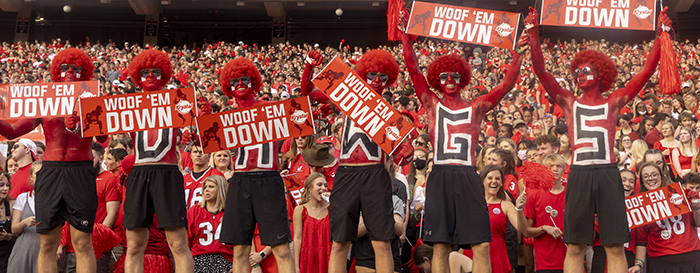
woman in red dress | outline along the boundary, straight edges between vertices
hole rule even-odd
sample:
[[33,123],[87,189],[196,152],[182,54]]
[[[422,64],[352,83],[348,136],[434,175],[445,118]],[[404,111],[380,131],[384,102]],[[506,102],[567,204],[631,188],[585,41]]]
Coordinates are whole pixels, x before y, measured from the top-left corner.
[[679,136],[680,145],[672,151],[672,161],[674,169],[678,175],[678,177],[682,177],[686,174],[691,172],[692,160],[695,153],[697,153],[697,148],[694,143],[692,135],[692,129],[686,127],[682,127]]
[[661,133],[664,138],[654,143],[653,148],[658,149],[663,153],[665,161],[670,164],[672,163],[671,158],[671,151],[679,146],[680,142],[674,138],[674,126],[669,122],[667,122],[662,125]]
[[329,204],[323,200],[323,196],[328,196],[328,185],[324,175],[320,173],[311,173],[305,181],[305,189],[301,198],[300,205],[295,208],[293,217],[294,233],[294,253],[296,272],[302,273],[311,272],[328,272],[328,265],[331,249],[330,229],[328,211]]
[[514,205],[510,202],[506,201],[506,195],[503,187],[504,175],[500,166],[492,165],[487,165],[481,171],[481,177],[484,185],[486,202],[488,206],[490,222],[492,240],[489,245],[491,268],[491,272],[495,273],[508,272],[513,272],[509,261],[505,241],[507,221],[510,221],[515,227],[517,224],[517,213]]

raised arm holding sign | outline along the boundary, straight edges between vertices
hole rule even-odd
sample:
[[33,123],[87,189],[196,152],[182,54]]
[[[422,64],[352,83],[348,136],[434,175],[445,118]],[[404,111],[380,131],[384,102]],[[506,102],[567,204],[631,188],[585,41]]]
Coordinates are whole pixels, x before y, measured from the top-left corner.
[[[288,244],[291,240],[285,195],[285,185],[279,173],[278,142],[274,141],[267,141],[253,145],[239,147],[235,164],[235,173],[229,180],[229,188],[227,200],[220,241],[234,246],[233,272],[248,272],[250,265],[248,259],[256,223],[260,232],[261,244],[271,246],[280,272],[294,272],[294,264]],[[260,75],[255,65],[252,61],[246,58],[238,58],[227,63],[221,72],[220,77],[223,92],[228,96],[234,98],[239,108],[235,113],[254,115],[251,109],[258,109],[267,102],[257,100],[254,95],[261,90],[262,84]],[[200,131],[203,141],[210,141],[209,133]],[[223,124],[220,126],[230,126],[230,124]],[[203,145],[214,145],[210,142]]]
[[[321,91],[312,91],[314,87],[311,81],[314,66],[320,64],[322,57],[317,51],[310,51],[302,79],[302,94],[309,95],[321,102],[334,102],[346,115],[343,125],[339,165],[330,199],[330,224],[333,243],[329,267],[329,272],[337,273],[346,272],[346,258],[351,242],[357,239],[360,208],[366,208],[362,211],[365,224],[368,228],[376,256],[376,272],[393,272],[393,263],[389,241],[394,237],[393,228],[391,179],[384,165],[386,158],[384,151],[400,151],[396,158],[412,157],[413,151],[408,143],[403,142],[406,135],[412,130],[412,126],[397,113],[389,122],[384,122],[380,114],[391,115],[396,112],[381,96],[384,89],[394,83],[398,75],[398,65],[390,53],[382,50],[373,50],[364,54],[353,71],[336,58],[320,73],[312,80]],[[372,120],[385,129],[374,132],[368,124],[373,124]],[[385,124],[402,124],[397,126]],[[388,145],[381,146],[377,142]]]
[[[143,256],[149,240],[149,229],[156,213],[158,226],[165,230],[167,241],[174,258],[176,272],[194,272],[192,253],[188,247],[186,230],[187,220],[183,177],[177,166],[177,128],[165,128],[140,131],[130,133],[134,143],[135,164],[126,181],[126,194],[124,202],[124,227],[126,231],[128,251],[126,251],[125,272],[138,272],[143,270],[144,262]],[[163,52],[151,49],[142,52],[136,56],[130,64],[128,70],[129,74],[136,84],[144,90],[144,94],[152,95],[159,91],[169,81],[172,74],[172,66],[169,57]]]
[[[66,122],[75,119],[54,116],[41,118],[24,118],[13,124],[0,120],[0,133],[9,139],[13,139],[31,131],[41,123],[44,127],[46,149],[43,159],[43,168],[35,180],[37,232],[41,234],[41,246],[37,262],[38,272],[56,272],[56,250],[60,242],[61,228],[66,220],[69,224],[74,248],[76,253],[77,269],[81,272],[95,272],[95,256],[93,252],[91,235],[96,213],[97,201],[93,156],[91,150],[92,138],[84,138],[66,129]],[[51,69],[52,80],[57,83],[91,80],[94,68],[88,56],[78,49],[65,49],[55,56],[52,62]],[[107,140],[104,136],[101,141]]]
[[[425,108],[428,119],[430,140],[434,148],[434,165],[433,170],[427,181],[426,211],[422,237],[425,242],[434,243],[433,266],[437,272],[446,272],[448,268],[448,256],[451,251],[450,245],[457,243],[464,248],[470,244],[474,253],[474,272],[490,272],[489,251],[489,244],[491,237],[487,207],[483,195],[484,189],[480,178],[476,172],[475,150],[482,120],[485,114],[496,106],[501,99],[513,88],[521,66],[523,50],[527,47],[527,36],[521,37],[511,66],[506,75],[503,82],[486,95],[467,101],[461,97],[461,91],[471,82],[471,68],[462,56],[451,54],[438,57],[428,67],[427,79],[422,75],[412,44],[413,37],[405,33],[402,38],[404,57],[418,98]],[[470,211],[470,217],[464,217],[455,210],[443,208],[458,208]],[[444,95],[442,99],[431,91],[431,87]],[[459,241],[453,242],[455,232],[459,234]]]
[[[627,268],[622,244],[631,240],[626,223],[624,196],[620,175],[615,163],[616,157],[613,150],[615,131],[620,109],[637,94],[653,73],[659,61],[660,42],[657,37],[641,72],[636,74],[624,88],[615,91],[607,99],[602,96],[603,92],[609,91],[617,75],[617,70],[614,64],[605,54],[592,50],[587,50],[577,53],[570,66],[570,70],[583,94],[580,98],[560,86],[554,77],[545,70],[545,61],[541,50],[537,25],[538,15],[534,9],[530,7],[530,15],[524,20],[530,35],[531,53],[534,70],[546,91],[564,111],[571,136],[572,159],[567,192],[584,194],[571,194],[566,196],[565,225],[569,231],[564,234],[564,242],[569,244],[564,266],[565,270],[569,272],[583,271],[583,257],[587,245],[594,242],[594,216],[598,215],[601,244],[605,246],[608,259],[608,272],[622,272]],[[664,9],[659,16],[659,25],[671,25]]]

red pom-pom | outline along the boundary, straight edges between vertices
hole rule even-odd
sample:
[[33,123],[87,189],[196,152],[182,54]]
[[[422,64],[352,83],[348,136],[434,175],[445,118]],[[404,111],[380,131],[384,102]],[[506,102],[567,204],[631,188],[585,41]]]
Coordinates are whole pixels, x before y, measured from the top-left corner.
[[659,90],[664,94],[675,94],[679,92],[681,88],[680,83],[680,75],[676,61],[676,56],[670,36],[666,31],[661,33],[661,38],[659,39],[660,45],[659,81]]
[[[151,254],[144,254],[144,273],[160,273],[173,272],[172,263],[167,256]],[[124,261],[126,254],[124,253],[114,265],[112,273],[124,273]]]
[[387,23],[388,27],[387,31],[388,41],[397,41],[401,39],[401,34],[398,28],[401,18],[400,19],[401,14],[405,9],[403,0],[388,0],[387,19]]
[[522,167],[523,173],[523,178],[525,186],[528,190],[533,189],[546,190],[550,190],[554,185],[555,176],[551,170],[545,166],[537,163],[529,162],[524,162]]
[[[92,244],[95,256],[99,258],[106,252],[117,246],[120,242],[120,239],[115,232],[108,227],[104,225],[99,223],[95,223],[93,227],[93,231],[91,236],[92,240]],[[61,237],[61,245],[67,246],[72,245],[71,241],[70,230],[70,225],[66,223],[62,228]]]
[[128,155],[123,158],[121,165],[122,172],[128,175],[128,174],[132,169],[135,163],[135,159],[134,155]]

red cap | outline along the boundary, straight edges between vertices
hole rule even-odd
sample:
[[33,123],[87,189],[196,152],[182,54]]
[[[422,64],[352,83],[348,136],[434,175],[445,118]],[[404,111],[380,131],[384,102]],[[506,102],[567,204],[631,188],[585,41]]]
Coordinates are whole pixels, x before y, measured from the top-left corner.
[[638,123],[642,121],[642,117],[637,117],[633,119],[629,122],[634,123]]

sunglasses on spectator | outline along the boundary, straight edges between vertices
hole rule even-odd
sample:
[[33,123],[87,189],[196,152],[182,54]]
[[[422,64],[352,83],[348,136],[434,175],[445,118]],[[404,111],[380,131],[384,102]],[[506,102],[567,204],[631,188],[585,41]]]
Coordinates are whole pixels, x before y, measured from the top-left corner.
[[140,72],[141,77],[147,77],[151,74],[156,77],[158,77],[162,75],[162,71],[161,70],[157,68],[152,68],[154,69],[142,69]]
[[500,118],[504,117],[502,116],[504,115],[498,115],[495,117]]
[[73,68],[72,69],[75,73],[79,73],[82,71],[82,67],[78,65],[72,64],[63,64],[60,66],[60,70],[63,72],[67,72],[69,69]]
[[239,78],[235,78],[230,80],[230,84],[232,87],[236,87],[239,83],[239,82],[245,85],[247,85],[251,82],[251,78],[247,76],[243,76]]
[[451,76],[453,80],[459,80],[461,79],[461,75],[457,72],[450,73],[446,72],[443,72],[439,74],[439,79],[443,81],[447,80],[449,76]]
[[534,129],[542,129],[542,126],[540,125],[535,125],[531,127]]
[[386,83],[389,79],[389,78],[388,74],[376,72],[369,72],[367,75],[367,79],[371,81],[374,81],[377,76],[379,77],[380,81],[383,81],[381,82]]
[[416,141],[416,143],[418,146],[422,146],[427,145],[425,144],[427,143],[423,142]]
[[582,72],[585,75],[589,75],[594,71],[589,67],[585,67],[581,69],[578,69],[574,70],[574,74],[577,78]]

